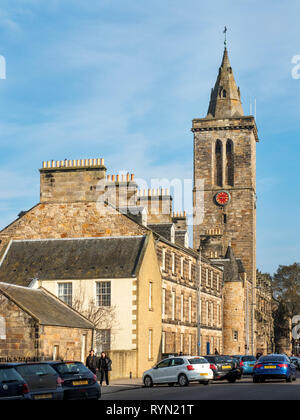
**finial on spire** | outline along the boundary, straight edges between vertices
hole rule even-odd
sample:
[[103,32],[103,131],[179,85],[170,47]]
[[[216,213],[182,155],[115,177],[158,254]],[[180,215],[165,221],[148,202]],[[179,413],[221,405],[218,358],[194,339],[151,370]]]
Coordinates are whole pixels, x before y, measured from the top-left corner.
[[224,45],[226,49],[227,43],[226,35],[227,33],[227,28],[225,25],[224,29],[223,33],[224,33],[225,38],[224,41]]

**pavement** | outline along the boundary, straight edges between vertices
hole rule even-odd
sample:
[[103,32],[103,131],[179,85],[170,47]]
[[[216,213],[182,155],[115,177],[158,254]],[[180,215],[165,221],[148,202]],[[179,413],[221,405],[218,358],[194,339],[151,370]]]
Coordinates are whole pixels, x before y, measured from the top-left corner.
[[123,379],[111,380],[109,385],[107,386],[104,382],[101,387],[101,391],[102,395],[118,392],[130,390],[137,388],[142,388],[143,386],[142,378],[139,378],[127,379]]

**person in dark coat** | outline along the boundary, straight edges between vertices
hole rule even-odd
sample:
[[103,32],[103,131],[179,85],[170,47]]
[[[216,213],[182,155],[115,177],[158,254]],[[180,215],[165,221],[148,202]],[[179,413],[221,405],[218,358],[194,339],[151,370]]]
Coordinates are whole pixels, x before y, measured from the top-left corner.
[[109,376],[108,372],[112,370],[111,365],[113,364],[112,363],[111,359],[107,356],[105,352],[103,352],[102,351],[101,356],[98,360],[98,367],[100,374],[100,384],[101,386],[104,379],[105,377],[106,385],[109,385]]
[[86,360],[86,367],[92,371],[95,375],[97,373],[98,361],[98,360],[94,353],[94,350],[91,349],[89,353],[89,355]]

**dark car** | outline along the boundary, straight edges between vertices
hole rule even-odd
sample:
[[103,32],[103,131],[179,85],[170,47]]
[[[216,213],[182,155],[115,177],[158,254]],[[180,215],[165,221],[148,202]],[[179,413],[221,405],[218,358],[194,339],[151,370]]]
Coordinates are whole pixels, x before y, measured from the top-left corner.
[[50,366],[57,372],[62,379],[62,385],[64,392],[64,399],[70,400],[87,399],[93,399],[98,400],[101,396],[101,389],[97,379],[96,375],[92,372],[80,362],[73,362],[52,361],[54,362],[49,362]]
[[236,367],[239,372],[239,375],[237,379],[241,379],[244,373],[244,365],[242,360],[237,356],[230,356],[236,363]]
[[20,400],[31,399],[31,395],[30,395],[28,386],[26,382],[12,366],[5,364],[0,364],[0,400]]
[[44,362],[32,362],[28,363],[15,363],[11,364],[22,377],[28,385],[29,389],[32,399],[37,400],[62,400],[63,398],[62,380],[56,371],[48,364]]
[[234,383],[238,379],[240,379],[241,375],[240,371],[237,367],[237,360],[229,356],[223,355],[208,355],[204,356],[209,362],[211,364],[210,368],[211,368],[214,374],[214,380],[226,380],[231,383]]
[[295,356],[291,357],[290,358],[291,362],[295,365],[297,370],[300,370],[300,358]]

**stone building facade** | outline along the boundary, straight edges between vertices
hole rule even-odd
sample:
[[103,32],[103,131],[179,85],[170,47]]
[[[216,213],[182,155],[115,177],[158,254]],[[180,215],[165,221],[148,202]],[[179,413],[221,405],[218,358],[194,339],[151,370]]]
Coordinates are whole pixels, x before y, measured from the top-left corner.
[[24,287],[4,283],[0,283],[0,317],[1,323],[0,346],[0,361],[15,361],[27,359],[57,359],[61,358],[85,361],[86,355],[93,342],[94,326],[80,314],[66,305],[60,300],[43,289],[34,290]]
[[[201,245],[204,255],[210,258],[224,258],[228,245],[232,247],[237,258],[240,258],[245,269],[245,276],[243,289],[239,290],[241,283],[235,281],[230,285],[230,279],[226,279],[226,290],[224,290],[224,313],[232,313],[232,305],[236,307],[236,312],[240,315],[230,320],[235,336],[242,337],[238,349],[254,353],[256,348],[256,332],[254,309],[256,298],[256,144],[258,140],[257,130],[254,117],[244,115],[241,100],[240,91],[235,82],[226,47],[216,83],[211,95],[208,113],[205,118],[194,119],[192,130],[194,134],[194,210],[195,214],[193,230],[194,238],[194,246],[197,250]],[[240,305],[235,301],[234,294],[239,295]],[[250,337],[246,344],[245,333],[246,328]],[[232,341],[228,340],[228,351],[232,346]],[[203,220],[199,219],[199,214],[203,214]],[[234,300],[230,299],[231,294]]]
[[[233,354],[255,354],[257,346],[266,348],[267,344],[257,337],[263,332],[258,315],[263,307],[257,300],[257,294],[262,301],[271,297],[267,288],[258,290],[256,283],[256,145],[258,138],[254,116],[244,116],[239,90],[236,86],[226,48],[217,81],[212,93],[207,117],[193,120],[194,146],[194,188],[193,193],[194,207],[193,248],[189,248],[187,220],[186,213],[173,213],[173,199],[167,189],[151,190],[140,190],[132,174],[122,175],[108,174],[103,159],[71,160],[44,162],[40,171],[40,202],[0,232],[0,265],[5,260],[11,240],[25,240],[120,237],[133,237],[153,235],[156,262],[160,269],[161,290],[158,299],[161,305],[160,345],[155,354],[156,359],[166,354],[192,353],[205,354],[215,352]],[[151,292],[146,284],[136,293],[150,298]],[[143,327],[136,328],[137,344],[139,335],[143,333]],[[271,332],[272,327],[268,312],[265,319]],[[144,352],[150,354],[149,340]],[[136,354],[130,360],[136,360]]]

